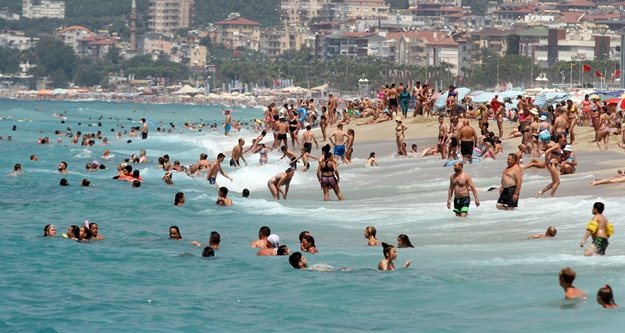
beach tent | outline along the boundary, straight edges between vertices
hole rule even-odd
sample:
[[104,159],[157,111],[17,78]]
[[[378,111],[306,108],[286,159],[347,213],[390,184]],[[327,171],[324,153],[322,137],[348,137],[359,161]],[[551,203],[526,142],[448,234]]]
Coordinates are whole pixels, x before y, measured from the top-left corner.
[[323,92],[327,90],[329,86],[328,84],[322,84],[324,85],[317,86],[310,89],[310,90],[318,92]]
[[[442,94],[436,99],[435,107],[439,109],[445,108],[448,95],[448,91],[447,91]],[[456,91],[458,95],[458,101],[462,100],[470,91],[470,89],[465,87],[460,87],[462,88],[456,88]]]
[[198,93],[199,91],[198,89],[194,88],[189,85],[186,85],[184,86],[172,94],[183,95],[193,95]]

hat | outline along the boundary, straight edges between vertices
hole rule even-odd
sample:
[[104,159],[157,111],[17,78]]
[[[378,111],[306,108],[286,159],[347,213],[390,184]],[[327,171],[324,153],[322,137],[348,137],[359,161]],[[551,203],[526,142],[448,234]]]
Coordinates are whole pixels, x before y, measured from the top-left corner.
[[396,118],[395,116],[395,121],[403,122],[401,118],[402,117],[397,116]]
[[532,108],[530,111],[532,114],[537,115],[539,114],[537,109],[536,108]]
[[543,116],[540,116],[539,120],[544,121],[546,121],[548,119],[545,115],[541,115]]
[[564,151],[571,151],[572,153],[573,149],[572,145],[569,145],[567,144],[564,149]]
[[267,241],[273,245],[273,246],[277,248],[280,244],[280,240],[278,235],[274,234],[270,234],[267,238]]
[[93,162],[92,160],[92,165],[99,166],[100,165],[99,161],[95,160]]

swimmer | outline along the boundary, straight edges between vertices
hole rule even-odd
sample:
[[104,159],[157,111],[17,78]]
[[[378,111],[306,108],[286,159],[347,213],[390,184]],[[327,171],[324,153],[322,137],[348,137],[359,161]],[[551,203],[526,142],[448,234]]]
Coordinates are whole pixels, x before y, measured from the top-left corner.
[[300,245],[300,248],[306,252],[309,253],[313,254],[318,253],[318,251],[315,245],[315,241],[312,235],[306,235],[302,237]]
[[178,227],[174,225],[169,228],[169,239],[179,240],[183,239],[182,238],[180,231]]
[[33,155],[30,156],[30,160],[33,161],[39,161],[38,157],[37,156],[33,154]]
[[66,178],[62,178],[59,183],[60,186],[69,186],[69,183],[67,179]]
[[43,237],[55,237],[57,232],[56,228],[54,224],[49,224],[44,227],[44,232]]
[[[378,265],[378,270],[383,271],[395,270],[394,260],[397,259],[397,249],[392,245],[383,242],[382,245],[383,249],[384,259],[381,260]],[[405,261],[403,267],[406,268],[410,266],[411,261]]]
[[97,223],[93,222],[87,225],[91,233],[91,238],[95,240],[103,240],[104,238],[104,236],[100,234],[99,233],[99,227]]
[[178,192],[175,194],[174,205],[177,206],[183,206],[185,202],[185,196],[183,192]]
[[586,298],[585,292],[580,289],[573,286],[573,282],[576,277],[576,272],[572,268],[566,267],[560,270],[559,276],[559,280],[560,286],[564,289],[565,295],[565,299],[569,300],[572,299],[582,298]]
[[625,182],[625,174],[622,170],[618,170],[617,173],[619,173],[615,176],[611,178],[601,179],[596,179],[591,182],[592,186],[608,184],[620,183]]
[[272,234],[267,237],[266,245],[265,248],[260,249],[257,253],[258,256],[273,256],[277,255],[277,250],[280,245],[280,240],[279,236],[275,234]]
[[17,176],[22,174],[22,168],[21,164],[18,163],[14,165],[13,170],[10,174],[9,172],[9,176]]
[[202,253],[202,257],[214,257],[214,249],[212,247],[208,246],[204,248]]
[[366,238],[368,242],[368,246],[379,246],[380,242],[379,241],[376,237],[376,232],[377,234],[376,228],[373,226],[367,226],[365,229],[364,233],[364,237]]
[[220,187],[218,191],[218,197],[216,203],[217,205],[222,206],[232,206],[233,204],[232,200],[229,198],[227,196],[229,190],[225,187]]
[[64,234],[62,236],[71,240],[78,240],[78,238],[80,231],[79,227],[75,225],[70,225],[72,226],[68,227],[67,232]]
[[377,167],[378,165],[375,155],[375,152],[371,152],[369,157],[364,166],[365,167]]
[[162,178],[162,179],[165,183],[169,185],[173,185],[174,183],[172,179],[172,174],[169,170],[168,172],[166,172]]
[[295,252],[289,256],[289,262],[292,267],[296,269],[306,269],[307,267],[307,261],[305,257],[299,252]]
[[414,247],[409,238],[406,234],[399,234],[397,238],[398,248],[414,248]]
[[245,198],[249,198],[250,193],[249,189],[243,189],[242,193],[242,197]]
[[91,183],[88,179],[83,179],[80,184],[82,188],[83,187],[89,187]]
[[[290,187],[290,183],[295,173],[295,169],[289,168],[283,172],[276,175],[271,178],[270,179],[267,184],[269,189],[272,196],[275,200],[280,200],[280,194],[282,194],[283,199],[286,200],[288,192]],[[284,186],[284,190],[282,190],[282,186]]]
[[58,166],[58,170],[60,174],[66,174],[68,173],[67,168],[68,168],[68,164],[64,161],[61,161]]
[[604,308],[617,308],[618,306],[615,302],[614,300],[613,293],[612,289],[610,285],[606,284],[598,290],[597,295],[597,302]]
[[251,242],[250,248],[262,248],[266,247],[267,239],[267,238],[271,233],[271,229],[267,226],[262,226],[259,230],[258,235],[258,239]]
[[280,245],[277,250],[277,255],[279,256],[290,255],[291,253],[289,247],[286,245]]
[[550,239],[555,237],[557,233],[557,229],[553,226],[549,226],[545,232],[544,234],[536,234],[528,236],[528,238],[533,239]]
[[[243,138],[239,138],[238,143],[232,150],[230,162],[230,166],[236,167],[240,167],[240,161],[238,160],[243,160],[243,161],[247,167],[248,164],[244,157],[244,153],[243,148],[245,144],[245,139]],[[247,151],[249,151],[253,146],[246,150]]]
[[[217,231],[212,231],[209,237],[208,244],[208,246],[212,248],[213,249],[219,249],[220,245],[220,235]],[[202,246],[202,244],[198,241],[192,241],[192,245],[197,246]]]

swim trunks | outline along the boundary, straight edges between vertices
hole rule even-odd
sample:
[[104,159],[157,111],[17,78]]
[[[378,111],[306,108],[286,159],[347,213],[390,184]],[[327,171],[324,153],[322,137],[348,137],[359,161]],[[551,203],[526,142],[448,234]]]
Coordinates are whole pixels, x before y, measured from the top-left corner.
[[510,208],[514,208],[518,207],[518,200],[514,202],[513,195],[514,195],[516,190],[516,186],[511,186],[513,187],[504,188],[501,193],[497,203],[506,205],[506,206]]
[[334,150],[334,155],[339,156],[345,156],[345,145],[335,145]]
[[600,237],[596,237],[593,239],[593,243],[596,249],[596,254],[599,255],[605,255],[605,251],[609,244],[608,240],[606,238]]
[[232,159],[230,159],[229,165],[232,166],[237,166],[237,163]]
[[399,104],[398,103],[396,98],[389,98],[388,103],[389,101],[389,106],[393,107],[394,105],[395,107]]
[[458,197],[454,198],[454,210],[453,210],[458,216],[462,213],[468,213],[469,208],[471,200],[469,196],[465,197],[458,198]]
[[304,151],[306,151],[307,153],[311,153],[312,147],[312,143],[304,143],[304,147],[303,145]]
[[473,150],[474,142],[472,141],[462,141],[460,142],[461,150],[461,155],[464,156],[470,156],[473,154]]
[[216,178],[214,177],[208,177],[207,179],[210,185],[216,185]]
[[455,137],[451,137],[450,140],[450,147],[455,148],[453,147],[457,147],[458,143],[458,139]]
[[225,132],[226,134],[230,132],[231,128],[231,124],[227,123],[225,126]]
[[320,181],[320,185],[323,187],[333,187],[339,184],[335,176],[322,176]]
[[284,140],[286,141],[287,140],[287,136],[285,132],[285,134],[280,134],[280,132],[277,136],[277,138],[279,141]]
[[147,132],[143,132],[141,133],[141,137],[143,140],[147,139],[148,135],[148,134]]

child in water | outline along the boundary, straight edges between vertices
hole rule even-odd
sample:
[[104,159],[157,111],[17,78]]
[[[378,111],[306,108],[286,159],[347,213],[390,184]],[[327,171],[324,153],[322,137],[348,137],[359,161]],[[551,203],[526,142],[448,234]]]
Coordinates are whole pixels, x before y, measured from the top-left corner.
[[375,152],[371,152],[369,157],[366,163],[365,162],[365,167],[376,167],[378,166],[375,155]]
[[544,234],[536,234],[528,236],[528,238],[533,239],[548,239],[553,238],[555,237],[557,233],[557,229],[555,227],[551,226],[549,226]]
[[604,308],[617,308],[618,306],[615,302],[614,300],[613,293],[611,286],[606,284],[598,290],[597,297],[597,302]]

